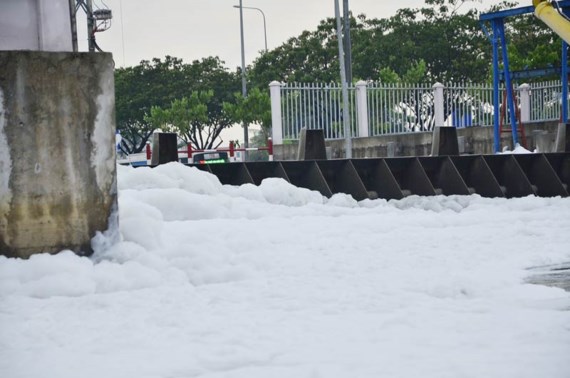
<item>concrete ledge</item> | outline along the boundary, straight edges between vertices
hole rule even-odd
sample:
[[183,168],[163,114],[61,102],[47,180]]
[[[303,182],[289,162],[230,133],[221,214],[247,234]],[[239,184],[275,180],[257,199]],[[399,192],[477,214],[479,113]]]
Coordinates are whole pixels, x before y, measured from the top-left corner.
[[[363,138],[356,138],[352,139],[353,151],[353,158],[364,158],[410,156],[429,156],[432,151],[432,131],[419,132],[378,136]],[[472,126],[474,127],[457,128],[457,138],[461,141],[459,149],[460,154],[493,154],[493,127]],[[538,146],[537,142],[553,148],[558,126],[558,121],[530,123],[524,125],[528,144],[527,148],[532,151]],[[274,152],[275,160],[295,160],[298,149],[298,143],[294,142],[290,144],[274,145]],[[345,158],[344,140],[325,140],[326,147],[331,149],[331,159]],[[504,133],[501,137],[501,146],[506,146],[512,149],[512,134]],[[540,152],[553,152],[540,148]],[[538,134],[541,138],[539,142],[536,137]]]

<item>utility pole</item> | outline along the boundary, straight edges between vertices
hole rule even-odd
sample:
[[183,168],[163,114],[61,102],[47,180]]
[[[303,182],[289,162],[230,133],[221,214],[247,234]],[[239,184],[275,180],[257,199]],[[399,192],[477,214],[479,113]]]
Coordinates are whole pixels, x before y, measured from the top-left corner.
[[345,138],[345,142],[346,158],[348,159],[352,158],[352,144],[349,121],[350,116],[348,104],[349,100],[348,91],[348,87],[346,79],[345,60],[342,37],[342,30],[339,5],[339,0],[335,0],[335,14],[337,26],[337,33],[339,57],[340,72],[342,88],[343,109],[342,113],[343,123],[343,131]]
[[88,44],[88,51],[90,52],[94,52],[95,50],[95,34],[94,36],[95,26],[94,28],[95,23],[94,19],[93,12],[92,0],[86,0],[86,6],[87,22]]
[[72,43],[73,51],[76,52],[78,51],[77,28],[77,26],[76,17],[77,11],[76,0],[69,0],[70,16],[71,35],[72,39]]
[[[244,98],[247,97],[246,71],[245,60],[244,34],[243,15],[243,11],[242,0],[239,1],[240,15],[240,25],[241,47],[241,68],[242,90],[242,95]],[[248,140],[248,124],[244,122],[243,126],[244,130],[244,147],[247,148],[249,147]],[[247,156],[247,151],[244,151],[244,161]]]
[[345,57],[346,79],[348,83],[352,83],[352,59],[351,46],[350,23],[349,0],[343,0],[343,18],[344,24],[343,37]]

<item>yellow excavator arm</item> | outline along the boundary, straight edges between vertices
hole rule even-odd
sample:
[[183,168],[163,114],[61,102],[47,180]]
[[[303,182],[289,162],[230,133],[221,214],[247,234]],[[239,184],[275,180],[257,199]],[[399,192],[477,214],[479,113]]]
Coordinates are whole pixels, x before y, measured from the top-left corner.
[[533,0],[533,4],[535,8],[535,16],[541,20],[550,28],[562,38],[566,43],[570,44],[570,21],[559,13],[553,6],[550,1],[546,0]]

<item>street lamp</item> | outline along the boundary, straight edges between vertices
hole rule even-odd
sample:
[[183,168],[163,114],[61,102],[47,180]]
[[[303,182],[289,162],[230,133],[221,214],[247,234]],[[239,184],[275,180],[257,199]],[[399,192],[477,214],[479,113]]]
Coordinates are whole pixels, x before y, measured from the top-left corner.
[[[244,7],[242,4],[242,0],[240,0],[238,5],[234,6],[234,8],[238,8],[240,11],[240,27],[241,49],[241,68],[242,90],[242,96],[247,98],[246,72],[245,59],[244,30],[243,23],[243,9],[252,9],[260,11],[262,13],[264,25],[265,45],[265,51],[267,52],[266,24],[265,20],[265,16],[262,10],[258,8],[248,7]],[[248,159],[247,158],[247,149],[249,145],[248,127],[247,123],[243,123],[244,133],[244,146],[246,149],[244,152],[244,160]]]
[[[242,90],[242,95],[244,98],[247,97],[246,73],[245,58],[244,32],[243,23],[243,13],[242,0],[239,1],[240,19],[240,28],[241,50],[241,68]],[[246,149],[244,152],[244,162],[247,158],[247,149],[249,147],[248,138],[249,140],[248,131],[248,125],[244,122],[243,126],[244,130],[244,146]]]
[[236,8],[251,9],[259,11],[262,15],[263,19],[264,31],[265,51],[266,52],[268,51],[267,42],[266,24],[266,20],[264,12],[261,9],[253,7],[242,6],[240,0],[240,5],[234,5],[234,8]]

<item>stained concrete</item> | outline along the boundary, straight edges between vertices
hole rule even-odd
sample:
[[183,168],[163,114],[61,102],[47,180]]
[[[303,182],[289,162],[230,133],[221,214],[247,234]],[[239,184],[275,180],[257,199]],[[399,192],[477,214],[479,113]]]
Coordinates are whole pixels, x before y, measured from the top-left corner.
[[54,253],[68,248],[83,256],[92,253],[91,240],[97,231],[106,231],[116,216],[117,200],[115,151],[114,68],[111,54],[100,53],[58,53],[19,51],[0,51],[0,255],[26,258],[33,254],[43,252]]
[[[433,133],[429,131],[397,134],[352,139],[352,158],[396,157],[403,156],[429,156],[432,152]],[[494,132],[493,127],[471,126],[473,127],[457,128],[457,135],[461,145],[459,149],[459,154],[494,154]],[[529,151],[539,147],[540,152],[553,152],[555,144],[558,121],[544,122],[529,123],[524,125]],[[275,160],[296,160],[298,144],[294,142],[290,144],[274,145],[274,152]],[[344,150],[345,144],[344,139],[325,140],[326,147],[331,149],[331,158],[335,159],[347,157]],[[512,139],[512,134],[505,132],[501,137],[501,146],[506,146],[513,150]]]

